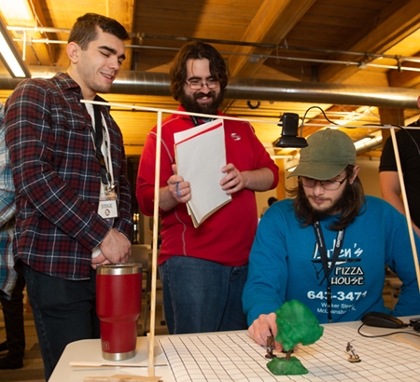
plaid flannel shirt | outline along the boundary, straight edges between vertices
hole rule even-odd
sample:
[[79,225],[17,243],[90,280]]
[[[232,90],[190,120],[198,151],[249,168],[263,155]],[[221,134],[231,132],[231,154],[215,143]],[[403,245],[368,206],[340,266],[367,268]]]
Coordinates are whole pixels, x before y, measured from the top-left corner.
[[14,267],[13,251],[12,247],[13,225],[15,210],[15,190],[13,182],[12,173],[9,156],[6,146],[5,139],[5,132],[4,125],[2,125],[4,113],[4,106],[0,111],[0,290],[10,297],[16,282],[17,274],[13,267]]
[[[111,227],[97,214],[100,190],[100,164],[96,156],[91,134],[91,117],[82,101],[81,87],[65,73],[59,73],[51,79],[30,79],[21,82],[6,102],[6,140],[10,155],[16,192],[16,231],[14,241],[14,248],[19,258],[35,270],[49,275],[73,280],[88,279],[90,274],[92,250],[101,243]],[[126,174],[126,160],[121,132],[109,112],[109,107],[100,106],[109,130],[112,164],[116,187],[119,217],[115,219],[113,227],[131,239],[132,228],[130,187]]]

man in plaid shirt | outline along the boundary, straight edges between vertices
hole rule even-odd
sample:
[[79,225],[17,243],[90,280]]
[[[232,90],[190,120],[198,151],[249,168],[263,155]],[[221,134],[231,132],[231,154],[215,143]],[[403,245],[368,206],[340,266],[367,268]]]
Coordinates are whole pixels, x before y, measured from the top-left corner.
[[[114,19],[90,13],[78,18],[70,33],[67,48],[70,65],[66,73],[59,73],[51,79],[34,78],[21,82],[7,101],[5,118],[6,142],[9,149],[16,192],[16,228],[14,247],[26,279],[28,296],[32,307],[44,366],[46,380],[48,380],[66,345],[76,340],[99,337],[99,321],[96,314],[96,266],[103,263],[125,263],[130,255],[132,226],[130,185],[126,176],[126,160],[121,132],[106,106],[83,104],[81,100],[103,100],[96,94],[108,92],[120,69],[125,57],[124,41],[129,37],[124,27]],[[112,206],[104,211],[103,205]]]

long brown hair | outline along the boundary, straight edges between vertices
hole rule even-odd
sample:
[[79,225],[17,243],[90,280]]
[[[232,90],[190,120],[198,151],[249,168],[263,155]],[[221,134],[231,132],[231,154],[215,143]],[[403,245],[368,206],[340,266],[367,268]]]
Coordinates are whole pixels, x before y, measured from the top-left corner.
[[[343,229],[353,222],[356,217],[363,212],[362,210],[365,200],[363,188],[359,178],[357,176],[352,184],[347,182],[342,195],[338,202],[337,207],[341,212],[339,218],[330,225],[328,229],[337,230]],[[295,199],[293,203],[296,217],[301,223],[301,225],[305,227],[313,224],[321,218],[320,214],[313,210],[305,194],[301,181],[299,179],[297,187],[289,189],[287,189],[287,193]],[[345,170],[347,179],[349,179],[353,174],[354,165],[348,165]]]
[[183,92],[183,88],[186,80],[187,80],[187,61],[190,59],[208,59],[209,61],[210,73],[215,80],[219,81],[221,93],[224,94],[228,81],[228,69],[225,61],[221,55],[212,45],[201,42],[193,42],[183,46],[178,52],[175,58],[172,66],[170,70],[170,74],[171,84],[170,88],[173,98],[179,101],[180,97]]

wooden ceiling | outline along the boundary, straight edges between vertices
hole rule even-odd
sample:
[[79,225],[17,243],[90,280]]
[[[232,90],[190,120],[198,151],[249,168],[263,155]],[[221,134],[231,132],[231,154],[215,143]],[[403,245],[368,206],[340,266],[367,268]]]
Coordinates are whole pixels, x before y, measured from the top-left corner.
[[[252,87],[239,98],[227,98],[224,104],[224,112],[251,120],[261,141],[275,154],[287,154],[291,151],[272,150],[272,143],[281,135],[281,128],[277,124],[282,114],[288,112],[297,113],[302,118],[307,111],[303,132],[304,136],[333,122],[338,124],[356,141],[367,135],[382,134],[377,125],[394,123],[404,125],[420,117],[416,106],[417,90],[420,86],[420,0],[157,0],[0,0],[1,16],[32,74],[49,73],[67,69],[68,60],[64,49],[69,30],[78,16],[88,12],[96,12],[115,18],[123,24],[133,37],[127,46],[127,58],[120,77],[125,79],[125,73],[167,73],[176,51],[187,41],[198,39],[212,43],[226,57],[232,79],[236,81],[267,80],[275,86],[290,86],[290,93],[297,93],[292,100],[289,95],[267,96],[258,92],[258,98],[253,98]],[[122,129],[128,155],[140,155],[147,133],[156,123],[156,112],[117,107],[111,112]],[[141,95],[110,93],[104,96],[108,101],[146,107],[174,110],[178,105],[169,94],[154,95],[153,84],[149,84],[150,94],[143,91]],[[362,103],[341,101],[338,105],[330,86],[341,84],[349,88],[355,87],[373,100]],[[409,107],[378,105],[375,100],[384,89],[403,92],[411,88]],[[315,84],[321,87],[324,96],[309,100],[292,84]],[[3,85],[0,89],[0,101],[4,101],[12,90]],[[380,156],[379,147],[359,155]],[[0,64],[0,81],[10,76]]]

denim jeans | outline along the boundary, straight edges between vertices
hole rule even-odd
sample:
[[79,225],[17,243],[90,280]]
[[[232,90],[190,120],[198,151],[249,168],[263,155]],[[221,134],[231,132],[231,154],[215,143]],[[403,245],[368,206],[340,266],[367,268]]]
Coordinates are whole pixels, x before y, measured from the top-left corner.
[[182,256],[174,256],[158,267],[163,285],[163,294],[166,323],[171,334],[192,333],[237,330],[242,330],[247,328],[246,318],[243,312],[241,299],[244,286],[247,277],[248,265],[237,267],[231,267],[200,259]]
[[96,272],[92,268],[90,280],[74,281],[51,276],[40,273],[24,264],[24,274],[26,281],[28,298],[33,311],[34,320],[44,367],[45,380],[48,381],[66,345],[74,341],[100,337],[99,320],[96,314]]

